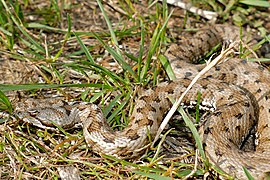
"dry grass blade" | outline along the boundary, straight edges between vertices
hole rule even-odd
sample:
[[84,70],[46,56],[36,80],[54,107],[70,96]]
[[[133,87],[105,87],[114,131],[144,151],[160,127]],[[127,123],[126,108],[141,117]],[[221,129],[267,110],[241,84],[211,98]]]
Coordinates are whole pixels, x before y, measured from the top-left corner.
[[233,43],[229,46],[229,47],[221,52],[219,56],[218,56],[212,61],[201,71],[196,75],[185,91],[180,97],[173,105],[161,124],[158,130],[155,138],[153,142],[152,143],[152,147],[155,142],[156,142],[160,135],[163,130],[168,123],[171,118],[179,106],[182,100],[187,93],[197,81],[197,80],[213,67],[218,63],[225,59],[229,54],[233,52],[233,48],[237,46],[240,43],[237,41]]
[[177,6],[181,8],[189,11],[195,14],[197,14],[207,19],[214,21],[216,21],[216,19],[218,15],[216,12],[209,11],[200,9],[196,7],[191,5],[192,4],[187,3],[177,0],[168,0],[166,1],[169,5],[170,4]]
[[[201,140],[195,124],[189,119],[182,107],[177,110],[183,116],[183,121],[177,121],[173,129],[166,131],[155,150],[149,149],[141,158],[134,160],[124,160],[106,155],[99,156],[90,149],[84,140],[82,130],[79,126],[69,129],[58,128],[48,129],[37,128],[34,123],[27,123],[14,117],[18,101],[28,98],[38,99],[58,97],[71,101],[83,101],[99,105],[102,109],[103,113],[113,130],[123,130],[127,125],[138,96],[142,94],[141,90],[151,88],[160,82],[175,78],[173,70],[163,52],[173,43],[193,35],[193,31],[205,26],[208,20],[207,13],[211,14],[221,22],[232,24],[259,30],[263,38],[269,31],[265,26],[269,20],[269,12],[262,8],[258,9],[252,6],[248,5],[248,1],[231,1],[226,4],[210,1],[192,1],[193,6],[187,2],[182,3],[177,0],[134,1],[110,0],[106,2],[101,0],[91,1],[26,1],[10,1],[0,0],[0,66],[0,121],[0,160],[0,179],[65,179],[66,175],[73,179],[77,178],[84,179],[182,179],[218,179],[217,174],[227,179],[227,175],[215,166],[204,160],[204,151]],[[252,48],[255,52],[265,43],[269,43],[270,35],[262,40]],[[228,54],[230,49],[222,53],[216,62],[212,62],[212,66]],[[240,52],[240,58],[246,57],[253,52]],[[211,67],[211,62],[205,70],[200,73],[193,83]],[[169,99],[173,104],[178,99]],[[263,0],[253,6],[262,5]],[[243,44],[243,49],[251,49]],[[255,59],[260,62],[268,59]],[[210,57],[213,52],[209,53],[206,57]],[[176,110],[172,109],[169,116]],[[195,111],[199,113],[199,106]],[[166,120],[171,118],[167,115]],[[158,132],[157,138],[162,130]],[[180,103],[176,102],[175,107]]]

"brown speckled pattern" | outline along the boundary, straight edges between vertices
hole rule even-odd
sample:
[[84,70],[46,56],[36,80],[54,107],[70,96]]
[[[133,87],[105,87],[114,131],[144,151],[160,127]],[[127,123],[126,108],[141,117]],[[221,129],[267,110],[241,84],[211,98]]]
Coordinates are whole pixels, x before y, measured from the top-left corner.
[[[245,166],[256,179],[262,179],[270,170],[270,97],[269,93],[270,85],[270,75],[268,70],[260,65],[249,61],[235,58],[232,58],[222,64],[220,64],[213,68],[198,81],[188,93],[183,100],[183,104],[188,106],[197,101],[197,95],[199,90],[202,94],[201,99],[201,108],[205,110],[209,110],[209,114],[201,124],[200,133],[207,156],[210,161],[227,173],[240,179],[245,179],[245,175],[241,167]],[[48,99],[38,103],[39,108],[32,106],[35,100],[29,99],[22,104],[18,104],[16,111],[21,118],[27,121],[32,118],[36,119],[46,127],[49,123],[45,120],[50,119],[59,120],[59,126],[63,122],[70,121],[65,126],[73,125],[74,121],[82,121],[85,140],[95,153],[103,153],[125,158],[130,158],[138,155],[146,148],[149,143],[149,132],[153,138],[165,114],[172,105],[168,97],[177,99],[184,91],[198,71],[202,69],[205,65],[194,65],[193,62],[218,43],[227,43],[239,39],[239,29],[235,27],[219,25],[219,26],[209,28],[196,34],[193,39],[183,41],[182,43],[171,45],[165,54],[168,58],[178,79],[170,83],[166,82],[160,84],[155,88],[147,90],[143,93],[136,103],[128,126],[123,131],[117,132],[111,130],[97,105],[86,103],[66,103],[56,99]],[[257,129],[256,150],[245,151],[240,148],[244,140],[250,133],[253,129]],[[51,105],[56,103],[55,107]]]

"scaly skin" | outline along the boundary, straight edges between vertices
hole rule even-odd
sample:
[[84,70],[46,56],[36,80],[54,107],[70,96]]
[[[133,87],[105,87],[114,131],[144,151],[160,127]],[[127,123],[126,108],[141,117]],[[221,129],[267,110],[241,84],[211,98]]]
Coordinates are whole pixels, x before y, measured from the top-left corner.
[[[227,61],[214,67],[197,82],[188,93],[183,100],[183,104],[188,106],[193,105],[197,98],[197,92],[201,91],[201,108],[209,112],[202,124],[200,128],[200,133],[207,156],[210,161],[227,173],[240,179],[246,179],[243,170],[245,166],[256,179],[263,179],[270,170],[270,98],[269,94],[270,80],[270,75],[267,69],[255,63],[240,59],[232,58]],[[44,105],[37,103],[32,99],[28,99],[22,104],[19,103],[16,110],[20,118],[26,120],[33,118],[47,125],[46,119],[55,119],[59,125],[63,125],[62,121],[69,121],[71,125],[78,121],[82,121],[85,140],[94,152],[108,154],[124,158],[129,158],[134,157],[141,153],[148,146],[148,132],[154,137],[164,115],[172,105],[168,97],[177,99],[185,90],[198,71],[202,69],[205,65],[197,65],[191,64],[198,58],[217,44],[239,39],[239,29],[231,26],[217,25],[219,26],[209,28],[204,31],[197,33],[192,39],[184,40],[178,44],[171,45],[165,54],[168,58],[178,78],[177,80],[169,83],[165,82],[152,89],[145,91],[137,101],[132,114],[129,125],[123,131],[117,132],[111,130],[97,105],[86,103],[65,103],[61,100],[53,99],[44,100]],[[243,141],[253,129],[257,129],[256,150],[247,152],[241,149]],[[54,107],[49,104],[56,104],[60,103]],[[50,115],[46,114],[50,108]],[[35,108],[35,104],[40,108]],[[34,113],[32,109],[37,109]]]

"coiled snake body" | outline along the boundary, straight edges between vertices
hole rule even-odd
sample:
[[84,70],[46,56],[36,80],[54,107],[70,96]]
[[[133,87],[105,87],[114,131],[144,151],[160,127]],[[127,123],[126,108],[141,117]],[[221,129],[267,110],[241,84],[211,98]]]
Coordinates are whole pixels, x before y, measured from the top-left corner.
[[[231,58],[225,63],[220,64],[213,68],[198,81],[187,94],[183,100],[183,104],[190,105],[197,101],[197,95],[199,90],[201,93],[201,104],[204,109],[208,109],[210,113],[205,117],[200,129],[200,133],[206,153],[211,162],[229,174],[238,178],[246,178],[242,168],[244,167],[256,178],[261,179],[269,175],[270,169],[270,98],[269,94],[270,84],[270,75],[267,69],[256,63],[253,63],[246,60]],[[149,142],[149,134],[154,137],[164,115],[172,105],[169,98],[177,99],[185,90],[196,73],[203,68],[204,65],[193,65],[190,62],[208,51],[218,43],[239,39],[239,30],[235,27],[221,25],[198,33],[192,39],[184,40],[178,45],[171,45],[167,51],[166,54],[178,79],[172,82],[165,82],[152,89],[145,91],[138,99],[134,108],[129,124],[123,131],[117,132],[111,130],[97,105],[86,103],[68,103],[61,101],[56,102],[52,99],[37,103],[33,100],[29,99],[21,104],[19,103],[16,109],[18,116],[25,120],[34,119],[45,124],[48,119],[53,119],[58,125],[71,126],[77,121],[83,121],[83,126],[84,136],[87,143],[95,152],[113,155],[120,157],[133,157],[139,154],[146,146]],[[256,129],[256,150],[243,151],[241,147],[248,135]]]

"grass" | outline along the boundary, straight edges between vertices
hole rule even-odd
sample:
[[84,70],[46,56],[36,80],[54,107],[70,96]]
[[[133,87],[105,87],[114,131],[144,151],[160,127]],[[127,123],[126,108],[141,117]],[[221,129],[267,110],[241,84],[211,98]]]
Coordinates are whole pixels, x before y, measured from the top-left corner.
[[[72,7],[76,8],[77,4],[62,4],[54,0],[47,6],[31,9],[32,2],[25,0],[23,4],[1,0],[0,8],[4,10],[0,12],[0,42],[2,58],[24,62],[32,62],[38,70],[39,77],[43,79],[43,83],[9,84],[0,84],[0,110],[12,114],[12,107],[8,97],[3,94],[9,91],[26,91],[28,96],[39,97],[43,93],[52,89],[63,95],[67,99],[81,100],[98,104],[102,107],[109,124],[115,129],[123,129],[128,123],[128,117],[134,106],[134,102],[138,93],[138,87],[153,87],[165,78],[163,69],[167,62],[162,53],[167,45],[174,41],[167,36],[169,19],[176,18],[166,5],[165,1],[161,4],[153,4],[149,0],[148,5],[152,4],[151,11],[140,14],[136,2],[124,1],[119,1],[114,10],[122,15],[120,19],[112,17],[110,8],[103,2],[97,0],[97,6],[92,6],[92,3],[87,4],[93,12],[88,14],[89,17],[97,15],[105,19],[97,19],[105,24],[102,30],[77,30]],[[141,157],[139,162],[122,160],[106,155],[101,157],[94,155],[84,142],[81,129],[58,132],[52,132],[34,127],[28,124],[10,119],[1,119],[1,125],[0,160],[1,170],[0,178],[9,179],[13,178],[20,179],[32,178],[37,179],[59,179],[57,166],[72,165],[79,169],[81,178],[112,179],[138,179],[142,178],[161,179],[177,178],[183,179],[191,174],[196,178],[201,178],[209,171],[209,167],[201,165],[197,166],[192,163],[187,163],[170,161],[160,164],[159,145],[154,148],[158,151],[149,150]],[[244,10],[244,6],[248,8],[242,17],[252,17],[255,6],[245,1],[238,3],[231,3],[226,6],[208,1],[207,7],[211,8],[221,15],[220,21],[235,24],[255,24],[257,29],[262,32],[266,31],[263,27],[260,19],[256,20],[254,18],[247,22],[242,19],[237,18]],[[98,64],[96,59],[112,59],[118,66],[117,71],[111,71],[109,66]],[[198,23],[201,19],[191,14],[186,14],[181,28],[186,27],[188,20]],[[170,66],[166,66],[165,70],[171,80],[175,78]],[[120,48],[121,44],[131,42],[130,48],[132,52]],[[80,82],[70,82],[70,73],[76,77]],[[196,128],[190,124],[192,130],[196,135]],[[72,91],[79,88],[79,93]],[[93,24],[93,20],[87,26]],[[32,21],[33,16],[36,20]],[[196,158],[201,159],[200,155]],[[121,13],[118,9],[122,9]]]

